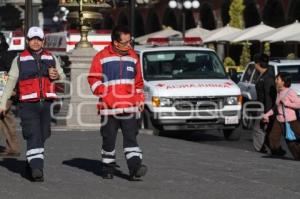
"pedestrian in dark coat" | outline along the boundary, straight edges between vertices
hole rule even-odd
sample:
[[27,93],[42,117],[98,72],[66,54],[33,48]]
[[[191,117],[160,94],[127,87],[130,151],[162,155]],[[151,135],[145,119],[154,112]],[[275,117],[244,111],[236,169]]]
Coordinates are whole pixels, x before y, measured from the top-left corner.
[[[275,76],[274,71],[270,68],[268,63],[269,61],[269,56],[265,54],[254,54],[255,69],[259,72],[259,76],[255,85],[256,89],[257,97],[257,101],[262,105],[263,109],[259,116],[267,112],[273,108],[275,104],[277,94],[275,82]],[[256,151],[266,153],[269,145],[269,134],[275,118],[274,117],[270,117],[269,123],[264,123],[260,118],[256,120],[253,131],[253,145]],[[276,153],[276,155],[284,155],[285,151],[281,149],[275,152],[271,151],[272,153]],[[280,146],[280,140],[278,140],[279,144]]]

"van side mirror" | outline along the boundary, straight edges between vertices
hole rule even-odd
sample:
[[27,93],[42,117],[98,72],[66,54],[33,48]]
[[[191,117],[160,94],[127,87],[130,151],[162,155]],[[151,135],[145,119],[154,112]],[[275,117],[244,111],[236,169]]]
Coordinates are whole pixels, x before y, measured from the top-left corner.
[[238,83],[240,79],[238,76],[237,70],[234,68],[229,68],[228,73],[228,77],[229,75],[230,79],[236,83]]

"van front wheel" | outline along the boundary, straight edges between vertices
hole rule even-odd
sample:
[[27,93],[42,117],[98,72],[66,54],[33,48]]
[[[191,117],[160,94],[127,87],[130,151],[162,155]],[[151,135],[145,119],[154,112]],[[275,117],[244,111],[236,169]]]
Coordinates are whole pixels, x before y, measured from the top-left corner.
[[154,126],[152,121],[151,118],[150,112],[147,110],[146,109],[143,113],[143,124],[145,129],[148,129],[153,131],[153,135],[160,135],[161,132],[160,129]]

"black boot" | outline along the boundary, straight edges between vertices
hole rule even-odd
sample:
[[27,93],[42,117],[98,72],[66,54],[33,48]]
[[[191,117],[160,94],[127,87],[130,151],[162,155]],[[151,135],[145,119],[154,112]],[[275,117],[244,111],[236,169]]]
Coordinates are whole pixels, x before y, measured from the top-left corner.
[[272,150],[271,149],[271,153],[273,156],[277,156],[281,157],[285,155],[286,153],[286,151],[280,147],[278,149]]
[[32,181],[35,182],[42,182],[44,181],[43,170],[44,169],[31,169],[31,173]]
[[140,178],[146,175],[147,171],[148,170],[146,165],[140,165],[139,167],[130,171],[130,173],[129,180],[131,181],[135,181],[140,180]]
[[102,169],[102,175],[103,179],[113,179],[114,174],[115,164],[103,164]]

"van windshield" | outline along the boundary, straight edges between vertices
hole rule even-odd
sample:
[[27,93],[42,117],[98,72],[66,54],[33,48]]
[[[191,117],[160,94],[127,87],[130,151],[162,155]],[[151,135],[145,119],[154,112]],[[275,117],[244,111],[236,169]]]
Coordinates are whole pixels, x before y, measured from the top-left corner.
[[286,72],[290,74],[291,74],[292,79],[292,83],[300,83],[300,65],[280,65],[282,66],[278,66],[278,72]]
[[145,79],[149,81],[165,80],[188,79],[228,79],[224,69],[223,65],[220,61],[217,56],[214,52],[206,51],[195,51],[179,50],[177,51],[165,51],[147,52],[143,54],[143,74]]

